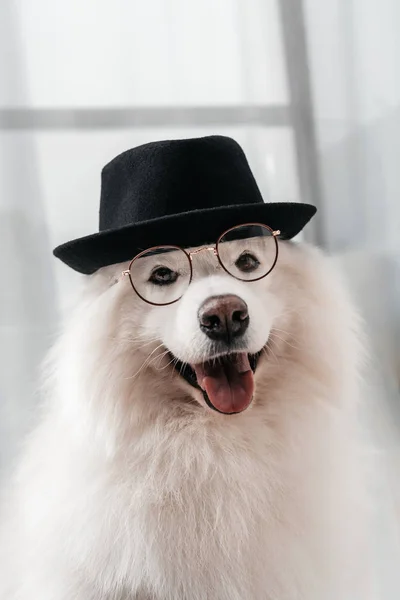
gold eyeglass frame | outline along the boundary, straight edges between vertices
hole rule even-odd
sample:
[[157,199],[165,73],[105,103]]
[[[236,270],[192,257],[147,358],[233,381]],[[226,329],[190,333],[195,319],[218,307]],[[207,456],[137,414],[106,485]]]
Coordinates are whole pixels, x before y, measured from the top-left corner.
[[[131,260],[127,269],[122,272],[121,276],[124,277],[128,276],[132,287],[135,293],[145,302],[154,306],[167,306],[176,303],[181,299],[183,294],[176,299],[172,301],[164,303],[157,303],[149,301],[140,294],[134,285],[131,274],[131,268],[134,262],[141,257],[149,252],[163,248],[170,248],[180,250],[186,255],[190,269],[189,281],[187,287],[189,287],[193,277],[193,273],[192,256],[197,254],[205,250],[212,251],[217,258],[222,269],[232,277],[238,280],[246,282],[254,282],[262,279],[272,272],[277,262],[279,251],[278,241],[277,238],[281,232],[280,230],[274,230],[265,224],[256,222],[251,222],[234,226],[228,229],[221,234],[214,246],[203,246],[190,252],[179,246],[169,244],[153,246],[142,251]],[[247,226],[259,226],[269,230],[274,240],[276,249],[275,258],[271,267],[267,272],[259,277],[252,279],[244,279],[236,276],[226,269],[221,259],[218,251],[218,247],[222,238],[230,232],[241,227]]]

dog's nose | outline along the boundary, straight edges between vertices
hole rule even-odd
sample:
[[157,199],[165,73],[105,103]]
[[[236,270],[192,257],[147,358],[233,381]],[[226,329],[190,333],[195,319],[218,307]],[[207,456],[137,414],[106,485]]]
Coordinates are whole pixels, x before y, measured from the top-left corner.
[[201,330],[211,339],[217,341],[223,341],[229,344],[234,339],[244,334],[249,324],[249,317],[247,304],[242,299],[235,295],[221,295],[208,298],[201,306],[198,312],[198,317]]

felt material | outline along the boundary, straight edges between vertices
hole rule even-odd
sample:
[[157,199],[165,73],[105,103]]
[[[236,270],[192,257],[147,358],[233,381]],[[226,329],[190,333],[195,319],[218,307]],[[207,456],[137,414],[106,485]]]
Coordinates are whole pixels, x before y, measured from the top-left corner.
[[99,232],[58,246],[53,254],[74,269],[85,274],[91,274],[101,267],[129,260],[142,250],[155,245],[171,244],[186,247],[212,243],[229,227],[249,222],[259,222],[280,230],[282,239],[290,239],[298,233],[316,212],[315,206],[301,203],[264,203],[257,185],[241,147],[233,139],[223,136],[210,136],[202,138],[154,142],[126,151],[111,161],[102,171]]

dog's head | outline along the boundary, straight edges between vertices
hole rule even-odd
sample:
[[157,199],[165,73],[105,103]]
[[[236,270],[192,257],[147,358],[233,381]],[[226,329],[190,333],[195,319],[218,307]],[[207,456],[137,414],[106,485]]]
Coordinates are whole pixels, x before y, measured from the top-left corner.
[[[192,280],[185,289],[174,292],[175,275],[168,260],[164,263],[157,255],[135,271],[135,282],[140,295],[132,288],[128,277],[121,275],[128,269],[128,263],[106,267],[91,277],[87,290],[88,295],[77,313],[74,329],[79,340],[79,368],[99,397],[107,388],[114,399],[118,394],[131,406],[137,406],[140,400],[156,410],[162,405],[198,411],[199,405],[210,414],[234,415],[263,402],[266,395],[291,385],[290,394],[294,394],[304,375],[316,377],[334,390],[339,380],[336,375],[352,368],[351,355],[353,314],[346,296],[327,259],[313,248],[288,242],[279,242],[279,258],[275,267],[267,276],[253,281],[241,280],[226,272],[210,249],[199,252],[192,248]],[[168,302],[178,291],[180,296],[179,301]],[[158,304],[147,301],[157,298]]]

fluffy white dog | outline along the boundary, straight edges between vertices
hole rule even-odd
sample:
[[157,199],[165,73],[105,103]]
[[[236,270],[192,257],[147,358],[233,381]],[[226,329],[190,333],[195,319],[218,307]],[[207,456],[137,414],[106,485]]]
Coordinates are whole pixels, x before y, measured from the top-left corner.
[[[340,280],[327,257],[307,245],[280,241],[277,266],[267,277],[250,283],[234,279],[220,267],[212,251],[193,253],[193,279],[179,302],[165,306],[152,306],[134,293],[127,277],[120,276],[128,264],[107,266],[88,278],[83,295],[49,359],[45,398],[39,424],[26,443],[18,472],[7,494],[0,566],[0,599],[10,600],[345,600],[349,589],[364,578],[364,477],[357,444],[358,377],[363,352],[359,341],[358,320]],[[234,346],[231,340],[216,341],[210,333],[222,312],[225,317],[232,304],[240,330]]]

